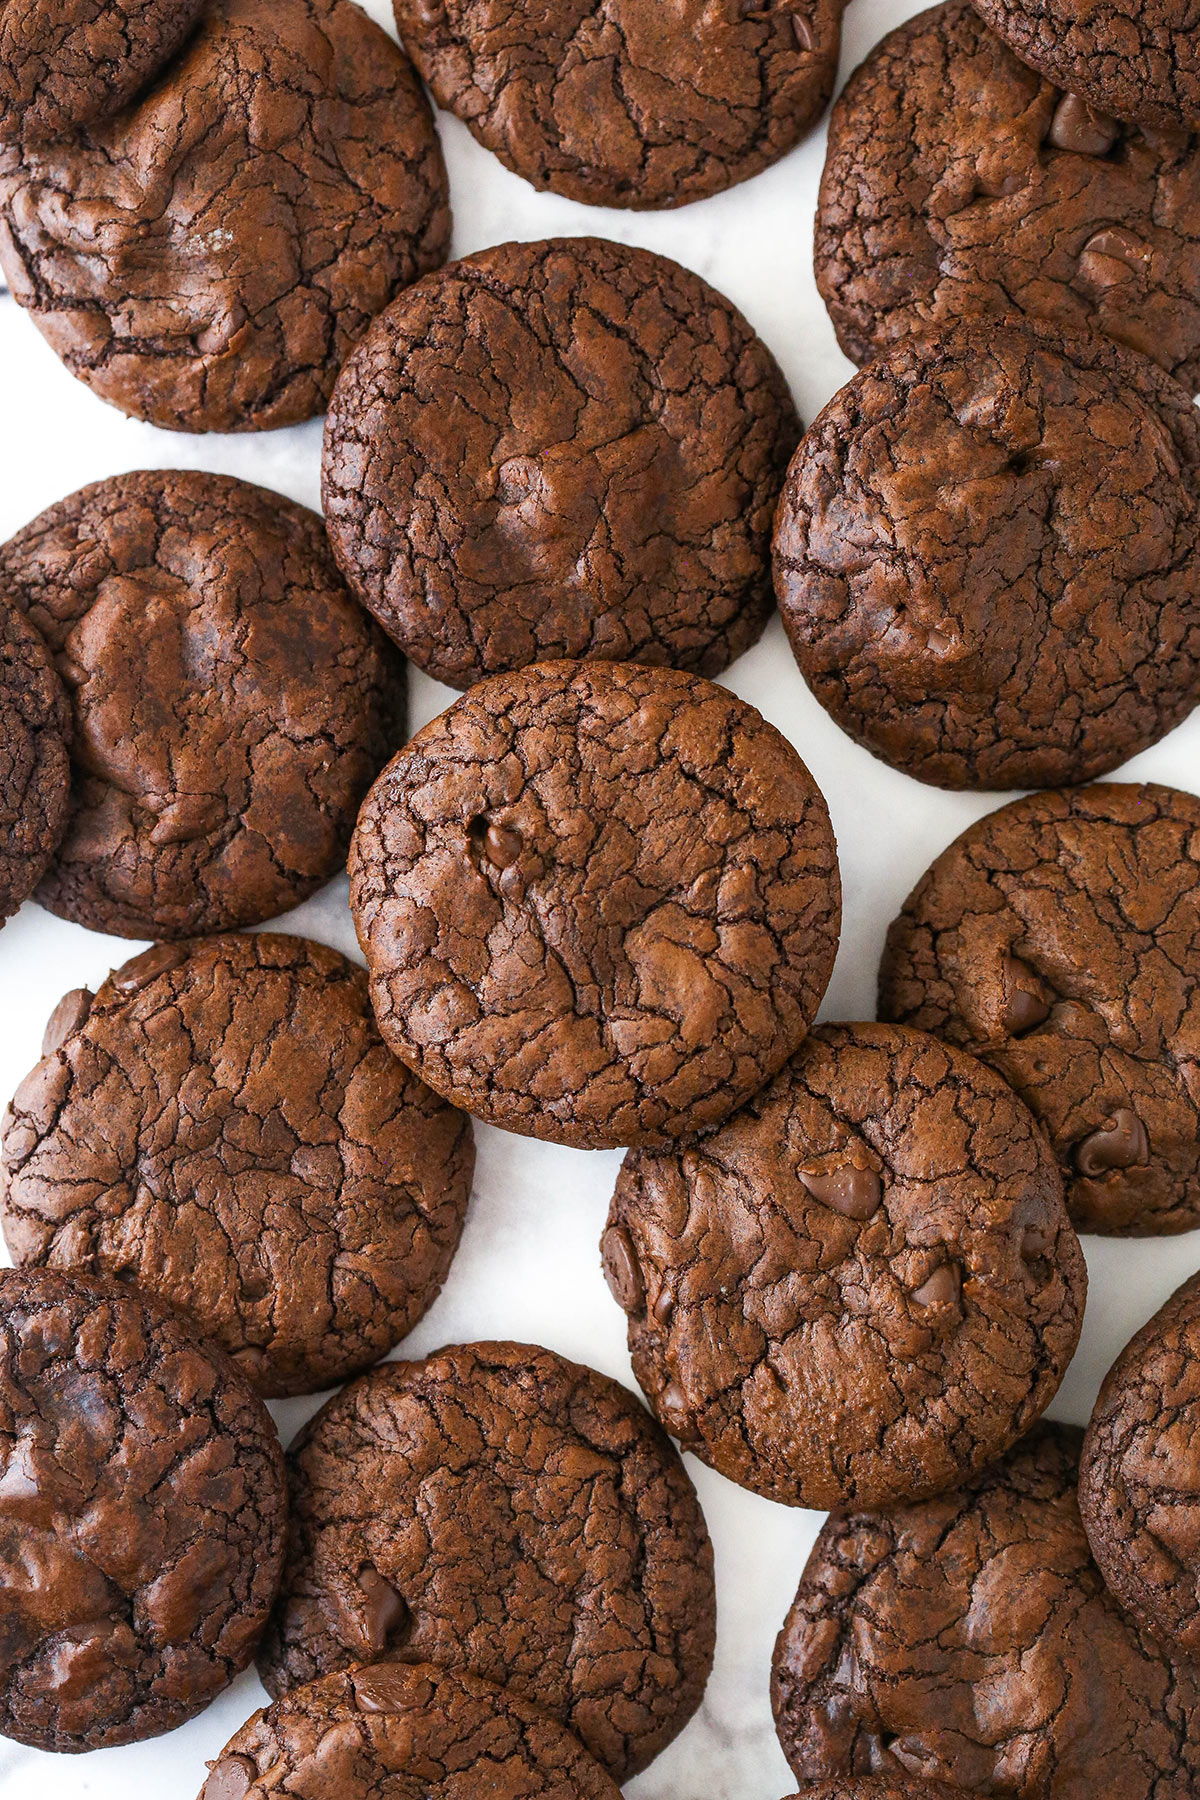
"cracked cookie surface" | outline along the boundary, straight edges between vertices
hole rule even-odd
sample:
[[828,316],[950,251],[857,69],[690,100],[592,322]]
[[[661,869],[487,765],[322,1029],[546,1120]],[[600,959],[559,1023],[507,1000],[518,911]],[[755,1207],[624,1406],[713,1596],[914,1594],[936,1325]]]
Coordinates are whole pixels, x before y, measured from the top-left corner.
[[1067,1183],[1068,1206],[1079,1229],[1126,1234],[1182,1231],[1200,1224],[1200,797],[1153,784],[1099,784],[1082,790],[1026,796],[973,824],[932,864],[889,929],[880,974],[879,1015],[930,1031],[984,1058],[1021,1094],[1049,1135]]
[[925,781],[952,788],[1042,787],[1090,780],[1155,742],[1190,713],[1200,694],[1200,421],[1187,393],[1148,360],[1092,334],[1061,333],[1053,326],[976,321],[895,345],[839,392],[813,424],[791,464],[777,519],[774,548],[777,598],[797,662],[818,700],[844,730],[882,759]]
[[46,643],[7,596],[0,569],[0,926],[13,914],[37,886],[66,827],[69,806],[70,770],[68,747],[71,734],[70,710],[65,690],[54,669]]
[[502,245],[456,263],[408,289],[373,326],[337,380],[326,429],[323,492],[330,539],[347,583],[412,659],[435,678],[463,688],[490,674],[559,656],[672,664],[714,676],[759,637],[771,608],[770,533],[776,502],[800,429],[782,372],[743,317],[709,285],[663,256],[594,239]]
[[1103,1383],[1084,1442],[1080,1476],[1080,1505],[1092,1552],[1108,1586],[1128,1612],[1177,1657],[1194,1660],[1200,1648],[1200,1558],[1195,1527],[1200,1504],[1200,1276],[1191,1277],[1128,1343]]
[[225,1357],[195,1337],[171,1311],[117,1284],[42,1270],[0,1270],[0,1581],[5,1597],[0,1649],[0,1733],[47,1751],[81,1751],[130,1742],[173,1729],[202,1709],[249,1662],[277,1588],[284,1547],[285,1503],[282,1453],[269,1414]]
[[362,808],[351,854],[351,906],[370,972],[372,1000],[384,1039],[436,1091],[478,1116],[517,1132],[587,1148],[664,1143],[719,1122],[768,1080],[802,1041],[830,977],[841,914],[836,850],[824,800],[795,751],[752,707],[698,676],[628,664],[555,662],[484,681],[414,737],[380,776]]
[[398,32],[440,105],[463,119],[476,138],[531,184],[586,203],[647,209],[675,206],[716,193],[759,172],[790,150],[817,121],[832,91],[840,41],[842,0],[674,0],[551,0],[530,9],[508,0],[393,0]]
[[845,353],[858,363],[917,329],[940,330],[967,316],[1025,313],[1072,328],[1090,327],[1155,359],[1193,391],[1200,389],[1200,141],[1181,133],[1119,125],[1035,74],[1014,56],[965,0],[925,12],[887,36],[854,74],[834,107],[817,212],[815,251],[817,281]]
[[1187,1663],[1176,1664],[1119,1609],[1089,1554],[1075,1495],[1080,1433],[1070,1427],[1039,1425],[1004,1460],[955,1493],[889,1513],[859,1512],[832,1516],[820,1533],[775,1651],[773,1699],[781,1743],[798,1780],[859,1773],[937,1777],[957,1788],[1020,1800],[1094,1800],[1103,1793],[1127,1800],[1189,1800],[1200,1774],[1200,1677]]
[[[805,1786],[802,1794],[791,1796],[789,1800],[955,1800],[956,1795],[961,1800],[961,1790],[951,1788],[942,1783],[907,1777],[851,1777]],[[214,1795],[207,1800],[218,1800]]]
[[17,138],[33,143],[55,140],[102,121],[123,109],[182,46],[198,20],[207,0],[2,0],[0,7],[0,142]]
[[187,1312],[261,1393],[274,1396],[330,1387],[376,1362],[418,1322],[442,1286],[463,1225],[474,1159],[470,1121],[440,1100],[385,1048],[369,1009],[366,974],[335,952],[300,938],[258,934],[155,947],[115,971],[94,996],[81,989],[66,996],[49,1025],[43,1059],[22,1083],[5,1118],[0,1203],[5,1239],[16,1262],[89,1270],[130,1282]]
[[991,1069],[921,1033],[886,1024],[817,1027],[772,1085],[696,1145],[666,1153],[631,1151],[622,1167],[602,1244],[606,1276],[627,1314],[634,1371],[661,1423],[691,1451],[736,1482],[783,1503],[822,1509],[841,1504],[888,1505],[942,1491],[981,1469],[1033,1423],[1056,1391],[1078,1340],[1087,1283],[1082,1253],[1068,1221],[1054,1159],[1028,1111]]
[[618,1781],[637,1771],[677,1734],[699,1703],[712,1660],[715,1610],[711,1548],[694,1490],[670,1441],[632,1396],[610,1379],[540,1348],[511,1343],[450,1347],[419,1362],[384,1363],[328,1401],[289,1450],[290,1534],[282,1594],[260,1654],[259,1671],[272,1696],[318,1676],[394,1654],[473,1672],[531,1700],[570,1729]]
[[51,911],[92,928],[131,937],[184,937],[262,921],[299,902],[342,867],[361,797],[401,733],[404,689],[400,658],[342,586],[317,515],[259,487],[212,474],[167,471],[131,474],[96,483],[43,513],[0,550],[0,588],[19,604],[49,643],[69,692],[75,729],[70,823],[37,896]]
[[399,289],[446,258],[450,227],[445,170],[428,107],[413,70],[396,45],[349,0],[210,0],[196,34],[131,108],[63,144],[0,150],[0,261],[11,290],[71,372],[120,409],[165,428],[190,431],[262,430],[300,421],[323,411],[338,370],[357,338]]

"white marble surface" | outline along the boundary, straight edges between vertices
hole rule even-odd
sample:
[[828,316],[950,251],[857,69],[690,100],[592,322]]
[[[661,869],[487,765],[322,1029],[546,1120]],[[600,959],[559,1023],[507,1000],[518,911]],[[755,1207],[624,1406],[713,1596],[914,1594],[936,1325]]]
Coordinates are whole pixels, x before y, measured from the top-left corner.
[[[454,199],[456,255],[502,240],[588,232],[657,249],[696,269],[739,304],[779,357],[806,422],[849,374],[815,290],[811,268],[812,219],[824,147],[823,130],[750,184],[676,213],[637,215],[589,209],[531,190],[480,149],[455,121],[441,118]],[[442,1297],[405,1346],[411,1354],[470,1337],[508,1336],[541,1342],[632,1384],[620,1315],[602,1282],[596,1247],[619,1157],[540,1145],[479,1126],[477,1178],[463,1244]],[[626,1790],[634,1800],[777,1800],[793,1788],[772,1731],[768,1697],[770,1651],[817,1527],[818,1515],[785,1509],[743,1492],[689,1460],[716,1544],[720,1631],[715,1671],[702,1710],[678,1740]],[[891,771],[849,742],[818,709],[798,676],[777,621],[725,678],[796,743],[828,797],[839,842],[846,896],[845,931],[824,1017],[870,1017],[876,965],[886,924],[927,862],[965,825],[997,803],[992,797],[947,796]],[[11,301],[0,297],[0,539],[88,480],[144,466],[195,466],[247,477],[314,505],[317,501],[320,424],[244,438],[176,436],[123,419],[73,381]],[[192,1800],[205,1765],[264,1696],[249,1672],[204,1715],[167,1738],[80,1758],[57,1758],[0,1742],[0,1795],[5,1800]],[[36,1060],[44,1020],[64,989],[98,981],[137,947],[60,922],[30,903],[0,934],[0,1099]],[[1129,1335],[1200,1261],[1200,1234],[1164,1242],[1087,1242],[1092,1288],[1082,1346],[1052,1412],[1083,1422],[1103,1373]],[[1200,712],[1189,723],[1120,772],[1200,790]],[[280,923],[355,954],[344,879]],[[857,0],[848,13],[842,73],[852,69],[883,32],[918,8],[905,0]],[[452,697],[448,690],[413,676],[414,725],[437,713]],[[285,1442],[316,1403],[305,1401],[274,1406]],[[368,10],[385,24],[386,0],[369,0]]]

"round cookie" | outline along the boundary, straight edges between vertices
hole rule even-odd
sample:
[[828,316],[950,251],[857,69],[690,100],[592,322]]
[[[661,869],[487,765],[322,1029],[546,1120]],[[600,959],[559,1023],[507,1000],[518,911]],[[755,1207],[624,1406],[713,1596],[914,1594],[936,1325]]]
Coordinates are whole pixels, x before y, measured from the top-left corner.
[[1069,1800],[1190,1800],[1200,1779],[1200,1675],[1187,1663],[1176,1664],[1119,1609],[1089,1555],[1075,1491],[1080,1434],[1072,1428],[1040,1425],[1003,1460],[957,1492],[901,1510],[833,1515],[815,1545],[774,1654],[773,1701],[782,1746],[798,1780],[826,1780],[860,1771],[894,1778],[919,1773],[971,1792]]
[[3,594],[3,576],[0,572],[0,926],[34,890],[64,832],[68,818],[70,769],[68,749],[71,727],[69,704],[42,637]]
[[487,0],[393,0],[400,37],[440,105],[464,121],[477,139],[532,185],[586,203],[642,209],[674,207],[719,192],[755,174],[787,153],[818,120],[832,92],[840,43],[842,0],[677,0],[669,8],[654,0],[549,0],[535,8],[511,10]]
[[48,1751],[85,1751],[139,1740],[172,1729],[197,1713],[249,1662],[278,1585],[286,1531],[282,1457],[272,1420],[229,1361],[190,1333],[171,1311],[116,1284],[42,1270],[0,1272],[0,1581],[5,1595],[0,1655],[0,1734]]
[[22,1083],[5,1118],[0,1203],[5,1239],[16,1262],[91,1270],[125,1280],[188,1312],[260,1392],[271,1397],[328,1388],[378,1361],[425,1313],[444,1281],[465,1217],[474,1159],[470,1122],[440,1100],[386,1050],[369,1011],[366,975],[335,952],[300,938],[263,934],[157,946],[117,970],[94,997],[79,989],[62,1001],[49,1026],[43,1060]]
[[1152,784],[1102,784],[1080,790],[1026,796],[973,824],[931,865],[889,928],[880,974],[879,1015],[930,1031],[984,1058],[1023,1097],[1050,1137],[1066,1180],[1069,1210],[1079,1229],[1124,1234],[1182,1231],[1200,1224],[1200,797]]
[[96,483],[47,511],[0,549],[0,591],[12,596],[47,638],[67,685],[76,724],[71,815],[66,835],[37,895],[51,911],[94,929],[131,937],[183,937],[262,921],[298,903],[342,867],[359,802],[402,731],[404,672],[391,646],[343,588],[317,515],[259,487],[200,472],[144,472]]
[[905,1776],[889,1778],[848,1776],[834,1781],[805,1786],[802,1794],[791,1796],[789,1800],[956,1800],[961,1800],[962,1790],[950,1788],[943,1783]]
[[674,1448],[636,1401],[614,1381],[545,1350],[512,1343],[450,1347],[419,1362],[385,1363],[333,1397],[302,1432],[289,1452],[291,1525],[282,1594],[260,1654],[260,1674],[273,1697],[315,1677],[392,1654],[465,1669],[523,1696],[568,1727],[618,1782],[647,1764],[680,1730],[699,1704],[712,1660],[715,1611],[711,1549],[695,1493]]
[[1027,1109],[990,1069],[922,1033],[885,1025],[819,1026],[772,1084],[719,1129],[684,1151],[629,1153],[621,1171],[602,1244],[608,1283],[628,1315],[633,1369],[661,1423],[689,1449],[733,1481],[780,1502],[819,1509],[848,1504],[885,1506],[943,1491],[985,1467],[1035,1421],[1056,1392],[1079,1337],[1086,1290],[1086,1264],[1067,1218],[1055,1161]]
[[775,529],[775,588],[793,652],[817,699],[844,730],[882,759],[928,783],[975,789],[1054,786],[1093,779],[1158,740],[1190,713],[1200,695],[1200,421],[1187,393],[1147,360],[1093,335],[1061,334],[1051,327],[976,321],[893,346],[837,394],[810,429],[790,467]]
[[770,532],[783,476],[801,431],[782,373],[742,316],[707,283],[662,256],[596,239],[568,239],[492,248],[452,265],[408,289],[373,325],[339,377],[326,424],[323,503],[333,549],[349,585],[412,659],[434,677],[464,689],[485,676],[560,656],[664,663],[715,675],[759,637],[771,606]]
[[1200,1565],[1196,1525],[1200,1504],[1200,1434],[1200,1275],[1192,1275],[1132,1339],[1107,1375],[1091,1417],[1081,1459],[1079,1501],[1092,1552],[1106,1582],[1124,1608],[1177,1658],[1194,1661],[1200,1646]]
[[351,906],[371,976],[371,997],[385,1040],[436,1091],[492,1124],[579,1147],[663,1144],[721,1121],[773,1076],[802,1040],[828,982],[837,943],[841,899],[835,845],[824,801],[796,752],[751,706],[697,676],[627,664],[555,662],[485,681],[418,733],[381,774],[361,810],[351,854]]
[[194,431],[260,430],[294,423],[323,412],[339,368],[363,330],[399,289],[446,258],[450,227],[445,170],[429,109],[414,72],[395,44],[350,0],[210,0],[194,37],[131,108],[60,144],[0,151],[0,261],[11,291],[71,371],[111,405],[167,429]]
[[262,1800],[281,1793],[322,1795],[325,1800],[493,1800],[502,1794],[526,1800],[621,1800],[615,1784],[572,1735],[522,1698],[464,1672],[394,1662],[332,1675],[295,1689],[250,1720],[228,1743],[214,1765],[198,1800]]
[[1091,327],[1151,357],[1194,391],[1200,388],[1200,144],[1184,135],[1118,125],[1027,69],[985,25],[966,0],[956,0],[919,15],[885,37],[849,81],[833,110],[816,220],[816,280],[846,354],[860,363],[916,330],[940,331],[966,317],[1021,312],[1075,329]]

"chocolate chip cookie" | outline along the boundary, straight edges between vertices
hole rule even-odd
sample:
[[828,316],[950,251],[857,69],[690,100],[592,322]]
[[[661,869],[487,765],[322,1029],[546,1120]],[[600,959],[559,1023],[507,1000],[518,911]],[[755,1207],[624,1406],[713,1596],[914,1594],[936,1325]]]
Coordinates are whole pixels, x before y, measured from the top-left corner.
[[461,261],[409,288],[375,323],[338,378],[325,431],[324,506],[333,548],[348,584],[416,663],[437,678],[463,688],[486,676],[557,656],[665,663],[713,675],[759,637],[772,603],[769,548],[774,506],[800,430],[783,375],[743,317],[709,285],[664,257],[593,238],[499,246]]
[[7,1244],[17,1263],[85,1268],[123,1279],[188,1311],[263,1395],[302,1393],[333,1385],[379,1360],[424,1315],[445,1278],[465,1217],[474,1159],[470,1122],[439,1099],[386,1050],[369,1011],[366,975],[333,951],[300,938],[266,934],[157,946],[118,969],[94,996],[79,990],[67,996],[50,1023],[42,1061],[22,1083],[5,1119],[0,1207]]
[[276,1592],[283,1552],[285,1503],[282,1458],[272,1421],[231,1363],[156,1302],[113,1284],[40,1269],[0,1271],[0,1585],[5,1595],[0,1647],[0,1733],[48,1751],[81,1751],[130,1742],[174,1728],[198,1712],[248,1663]]
[[775,532],[776,594],[797,661],[816,697],[846,731],[879,757],[923,780],[955,789],[1052,786],[1089,780],[1149,746],[1182,720],[1200,699],[1200,421],[1187,393],[1147,359],[1091,334],[1061,333],[1054,327],[975,321],[891,347],[834,397],[806,436],[789,470]]
[[755,174],[789,151],[820,117],[832,90],[839,50],[842,0],[678,0],[668,8],[653,0],[549,0],[535,8],[503,8],[488,0],[393,0],[399,33],[439,104],[463,120],[477,139],[532,185],[587,203],[645,209],[672,207],[716,193]]
[[323,1800],[486,1800],[503,1794],[521,1800],[621,1800],[615,1784],[572,1735],[522,1698],[464,1672],[393,1662],[336,1674],[295,1689],[254,1718],[234,1736],[212,1768],[199,1800],[260,1800],[279,1793],[320,1795]]
[[362,331],[400,288],[446,258],[450,227],[445,170],[428,108],[413,69],[393,42],[351,0],[209,0],[197,32],[132,107],[61,143],[0,150],[0,260],[10,288],[72,373],[121,410],[171,430],[259,430],[293,423],[323,412],[337,371]]
[[820,1533],[775,1653],[773,1697],[782,1746],[800,1781],[864,1772],[897,1778],[914,1771],[975,1793],[1074,1800],[1120,1795],[1122,1800],[1190,1800],[1200,1779],[1200,1674],[1186,1662],[1172,1666],[1162,1648],[1127,1618],[1105,1587],[1089,1554],[1075,1494],[1080,1434],[1071,1428],[1039,1425],[1008,1457],[953,1494],[896,1511],[835,1514]]
[[370,970],[372,1000],[385,1040],[436,1091],[492,1124],[579,1147],[664,1144],[723,1120],[775,1074],[805,1035],[831,974],[841,914],[836,851],[825,802],[793,748],[754,708],[697,676],[627,664],[556,662],[489,679],[417,734],[380,776],[362,808],[351,854],[351,906]]
[[97,124],[123,109],[180,48],[198,21],[206,0],[5,0],[0,9],[0,142],[15,139],[45,143]]
[[299,902],[342,867],[358,804],[391,747],[402,737],[403,673],[398,655],[341,584],[317,515],[276,495],[234,479],[193,472],[144,472],[96,483],[47,511],[0,549],[0,591],[12,596],[47,638],[69,691],[75,726],[71,820],[37,897],[53,912],[97,930],[133,937],[182,937],[262,921]]
[[890,927],[880,973],[879,1015],[933,1032],[985,1059],[1019,1092],[1049,1134],[1066,1179],[1069,1209],[1081,1229],[1134,1235],[1191,1229],[1200,1218],[1200,797],[1152,784],[1103,784],[1081,790],[1027,796],[974,823],[931,865]]
[[713,1556],[696,1496],[673,1447],[640,1406],[617,1383],[545,1350],[510,1343],[451,1347],[420,1362],[382,1364],[328,1401],[289,1451],[291,1526],[283,1591],[260,1655],[260,1673],[272,1696],[316,1677],[402,1651],[405,1659],[470,1670],[530,1700],[569,1728],[618,1781],[644,1766],[679,1731],[698,1706],[711,1663],[714,1634]]
[[[818,205],[815,247],[817,280],[844,351],[859,363],[917,329],[940,330],[967,316],[1025,313],[1070,327],[1096,329],[1158,361],[1194,392],[1200,385],[1200,143],[1184,134],[1119,124],[1029,70],[985,25],[966,0],[954,0],[902,25],[879,44],[851,79],[834,108]],[[1077,18],[1094,8],[1069,5]]]
[[1105,1380],[1092,1415],[1081,1458],[1080,1505],[1092,1552],[1109,1588],[1133,1617],[1179,1658],[1194,1660],[1200,1648],[1200,1552],[1195,1525],[1200,1504],[1200,1386],[1195,1373],[1200,1366],[1200,1277],[1192,1276],[1126,1346]]
[[4,595],[0,573],[0,926],[12,915],[35,888],[65,830],[68,816],[70,768],[68,750],[71,728],[69,703],[42,637]]
[[[907,1777],[848,1777],[806,1786],[802,1795],[791,1796],[791,1800],[956,1800],[961,1800],[962,1790],[950,1788],[939,1782]],[[216,1796],[206,1796],[206,1800],[216,1800]]]
[[685,1150],[629,1153],[621,1171],[602,1244],[608,1282],[627,1313],[634,1372],[666,1430],[727,1477],[776,1501],[821,1509],[843,1504],[885,1506],[939,1492],[976,1473],[1032,1424],[1054,1395],[1078,1341],[1086,1290],[1085,1261],[1067,1217],[1054,1159],[1028,1110],[990,1069],[919,1031],[870,1024],[818,1027],[773,1083],[719,1129]]

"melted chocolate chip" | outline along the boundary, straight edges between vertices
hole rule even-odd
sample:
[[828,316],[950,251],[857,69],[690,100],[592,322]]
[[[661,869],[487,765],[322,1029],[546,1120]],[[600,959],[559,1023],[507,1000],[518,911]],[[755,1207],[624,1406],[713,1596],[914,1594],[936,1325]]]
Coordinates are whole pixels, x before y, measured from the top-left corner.
[[605,1278],[614,1298],[626,1313],[631,1313],[638,1309],[644,1297],[644,1284],[629,1234],[622,1228],[614,1225],[605,1232],[602,1241],[602,1261]]
[[882,1186],[879,1176],[871,1170],[848,1165],[839,1169],[813,1172],[798,1170],[799,1181],[816,1200],[846,1217],[862,1221],[871,1217],[877,1211],[882,1195]]
[[368,1564],[359,1571],[357,1580],[363,1599],[362,1618],[364,1634],[373,1656],[379,1656],[389,1647],[389,1643],[409,1616],[409,1609],[404,1599],[379,1573],[372,1565]]
[[226,1755],[213,1765],[200,1800],[243,1800],[254,1782],[257,1772],[253,1764],[245,1757],[238,1755]]
[[89,1015],[95,995],[84,986],[70,991],[60,1000],[48,1020],[42,1041],[41,1054],[43,1058],[50,1056],[61,1047],[72,1034],[81,1028]]
[[793,32],[799,48],[806,53],[811,53],[815,47],[816,39],[811,21],[800,14],[793,14],[792,19]]
[[962,1273],[960,1264],[954,1261],[940,1264],[921,1285],[912,1291],[912,1300],[921,1306],[930,1307],[958,1304],[961,1295]]
[[1010,1036],[1018,1036],[1035,1028],[1049,1017],[1051,1008],[1036,992],[1038,974],[1026,963],[1016,956],[1007,958],[1004,975],[1005,1002],[1002,1023],[1004,1031]]
[[1111,150],[1121,131],[1117,121],[1089,106],[1075,94],[1065,93],[1060,101],[1053,116],[1046,141],[1057,149],[1086,155],[1103,156]]
[[1120,1108],[1114,1111],[1103,1127],[1091,1133],[1075,1149],[1075,1165],[1085,1177],[1099,1177],[1111,1171],[1146,1165],[1149,1160],[1149,1140],[1144,1124],[1133,1110]]
[[171,944],[163,943],[155,946],[126,963],[111,979],[117,993],[128,996],[141,992],[160,976],[182,965],[187,959],[189,952],[186,944]]
[[664,1330],[668,1327],[675,1308],[675,1294],[669,1287],[664,1286],[660,1291],[656,1299],[652,1310],[654,1319]]

